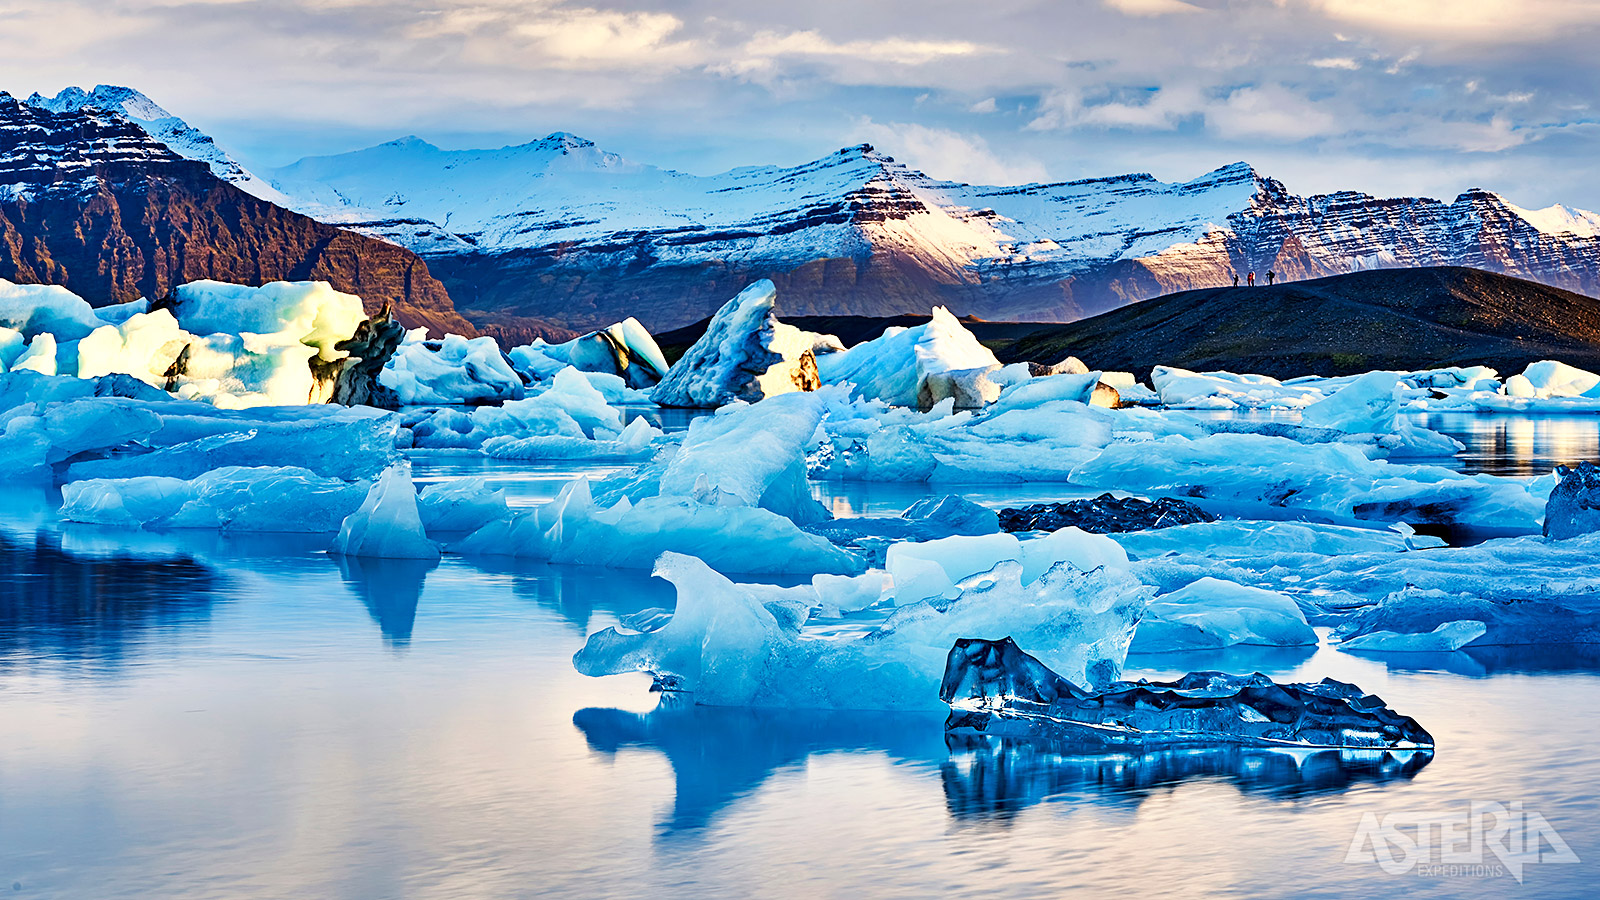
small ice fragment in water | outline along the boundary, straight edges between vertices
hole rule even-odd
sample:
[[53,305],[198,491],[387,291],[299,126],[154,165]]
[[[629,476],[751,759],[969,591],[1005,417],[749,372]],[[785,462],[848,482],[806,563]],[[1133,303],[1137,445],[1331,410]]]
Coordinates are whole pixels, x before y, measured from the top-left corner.
[[1216,672],[1194,672],[1174,682],[1117,682],[1097,691],[1086,690],[1061,677],[1021,649],[1009,637],[998,641],[964,638],[956,641],[948,658],[940,696],[951,707],[946,732],[1082,742],[1102,746],[1132,746],[1175,743],[1260,745],[1383,750],[1433,748],[1434,740],[1415,720],[1392,712],[1375,696],[1365,694],[1356,686],[1328,679],[1316,684],[1277,684],[1262,674],[1232,675]]

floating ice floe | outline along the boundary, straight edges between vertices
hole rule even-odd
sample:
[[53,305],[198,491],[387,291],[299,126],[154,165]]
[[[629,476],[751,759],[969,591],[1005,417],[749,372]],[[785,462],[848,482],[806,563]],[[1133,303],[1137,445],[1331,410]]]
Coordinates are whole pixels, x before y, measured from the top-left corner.
[[631,634],[610,627],[592,635],[573,659],[577,669],[587,675],[651,672],[660,687],[692,692],[697,705],[859,709],[937,708],[937,687],[950,643],[966,635],[1019,636],[1048,649],[1050,663],[1087,684],[1109,684],[1120,672],[1130,636],[1149,591],[1123,572],[1102,568],[1085,573],[1062,561],[1025,587],[1020,562],[1009,561],[964,583],[957,597],[903,606],[876,629],[828,638],[806,636],[806,616],[793,614],[793,590],[734,583],[694,557],[666,553],[657,564],[655,573],[673,583],[679,596],[675,613],[655,630]]
[[1321,400],[1326,392],[1315,387],[1284,383],[1268,376],[1222,372],[1199,373],[1172,366],[1154,366],[1151,375],[1152,386],[1164,405],[1174,408],[1215,409],[1259,409],[1268,408],[1299,409]]
[[470,410],[429,408],[408,411],[403,418],[411,447],[430,450],[479,449],[491,456],[521,459],[629,459],[649,454],[652,443],[663,434],[641,418],[624,426],[621,412],[609,405],[604,394],[595,388],[589,376],[569,366],[558,370],[549,381],[530,387],[531,396]]
[[440,555],[438,547],[426,536],[408,463],[390,466],[373,483],[360,507],[342,521],[333,550],[342,556],[437,560]]
[[655,340],[637,319],[630,317],[621,322],[561,344],[549,344],[541,340],[511,349],[507,354],[518,370],[535,380],[546,380],[568,364],[587,373],[610,375],[621,378],[626,387],[637,390],[648,390],[660,382],[668,372],[669,365]]
[[224,467],[187,479],[153,475],[116,479],[87,479],[63,485],[61,516],[65,521],[126,527],[197,528],[249,532],[336,532],[344,520],[361,506],[368,493],[369,484],[323,477],[300,467]]
[[975,397],[987,390],[976,384],[979,372],[998,389],[1009,381],[992,380],[990,373],[1002,369],[997,359],[946,308],[936,306],[928,323],[908,328],[890,327],[879,337],[837,353],[826,354],[817,359],[817,369],[824,384],[851,384],[862,397],[879,399],[896,406],[929,406],[962,390]]
[[1157,653],[1228,647],[1236,645],[1300,646],[1317,644],[1317,637],[1294,600],[1284,594],[1207,577],[1198,580],[1179,590],[1155,597],[1147,608],[1135,634],[1131,648],[1133,653]]
[[490,488],[485,477],[468,477],[430,484],[421,491],[417,501],[421,520],[427,533],[468,533],[509,515],[505,490]]
[[555,500],[481,527],[455,546],[462,554],[523,557],[559,563],[620,568],[648,568],[662,551],[697,554],[723,571],[756,574],[804,573],[857,574],[865,568],[863,560],[819,536],[805,532],[784,516],[758,507],[721,505],[694,497],[649,496],[635,502],[625,497],[608,507],[595,503],[586,478],[569,483]]
[[1376,604],[1362,608],[1338,624],[1333,633],[1340,649],[1386,651],[1451,651],[1463,646],[1591,644],[1600,642],[1600,592],[1554,596],[1530,584],[1513,593],[1490,593],[1473,585],[1470,592],[1462,592],[1460,583],[1444,589],[1408,586],[1389,595]]
[[950,651],[939,694],[952,708],[945,727],[950,732],[1046,740],[1106,747],[1137,747],[1172,743],[1245,745],[1370,750],[1432,750],[1435,739],[1412,718],[1394,713],[1377,696],[1367,695],[1354,685],[1327,679],[1315,684],[1279,684],[1263,675],[1231,675],[1218,672],[1194,672],[1175,682],[1120,682],[1087,691],[1083,683],[1059,674],[1008,639],[959,639]]
[[494,403],[522,398],[524,383],[492,337],[467,338],[449,333],[439,342],[428,341],[417,335],[409,335],[379,375],[379,383],[395,392],[402,405]]
[[1600,531],[1600,466],[1586,460],[1572,467],[1558,466],[1556,472],[1559,482],[1551,492],[1546,507],[1543,532],[1546,537],[1562,540]]
[[819,384],[816,351],[840,349],[836,339],[806,332],[778,321],[775,314],[776,289],[772,281],[763,279],[750,285],[716,312],[704,333],[671,368],[649,396],[660,406],[715,408],[736,400],[755,401],[789,392],[815,390]]
[[1386,372],[1371,372],[1357,378],[1301,411],[1301,426],[1327,428],[1347,433],[1373,435],[1377,444],[1393,457],[1451,457],[1465,448],[1459,441],[1416,425],[1400,415],[1400,376]]

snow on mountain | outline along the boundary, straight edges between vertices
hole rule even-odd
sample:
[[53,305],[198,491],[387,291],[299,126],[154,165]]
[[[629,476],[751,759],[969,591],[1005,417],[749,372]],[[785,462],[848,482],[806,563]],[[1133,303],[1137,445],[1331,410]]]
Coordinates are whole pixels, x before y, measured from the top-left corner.
[[214,142],[213,138],[173,115],[138,90],[115,85],[97,85],[90,92],[74,86],[65,88],[55,96],[48,98],[36,92],[25,101],[28,105],[58,113],[89,109],[103,110],[117,113],[130,120],[180,156],[206,163],[217,176],[257,197],[279,205],[289,206],[287,199],[269,184],[246,169]]

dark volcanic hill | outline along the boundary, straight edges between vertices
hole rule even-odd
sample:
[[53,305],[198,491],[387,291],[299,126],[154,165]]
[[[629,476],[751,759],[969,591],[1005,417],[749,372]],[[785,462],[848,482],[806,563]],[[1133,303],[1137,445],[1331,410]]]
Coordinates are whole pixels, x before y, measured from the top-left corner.
[[327,225],[254,196],[217,177],[205,163],[183,158],[120,114],[93,108],[55,112],[24,104],[0,91],[0,276],[16,282],[60,284],[97,305],[165,295],[177,284],[205,278],[253,285],[275,280],[325,280],[341,291],[359,294],[370,311],[390,301],[402,323],[471,335],[472,327],[456,311],[444,287],[415,253],[380,240]]
[[1053,362],[1067,355],[1077,356],[1093,368],[1132,371],[1144,378],[1153,365],[1164,364],[1199,370],[1221,369],[1282,377],[1350,374],[1376,369],[1416,369],[1448,365],[1489,364],[1506,374],[1519,372],[1530,362],[1551,358],[1593,370],[1600,369],[1600,299],[1525,280],[1470,268],[1447,266],[1369,271],[1264,287],[1216,288],[1176,292],[1067,325],[1049,325],[996,351],[1001,360]]

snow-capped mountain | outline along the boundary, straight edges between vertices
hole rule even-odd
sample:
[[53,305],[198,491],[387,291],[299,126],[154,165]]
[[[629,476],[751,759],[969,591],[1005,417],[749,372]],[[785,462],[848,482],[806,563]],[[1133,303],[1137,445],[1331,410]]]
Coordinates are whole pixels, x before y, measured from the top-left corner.
[[59,111],[0,92],[0,235],[0,277],[20,283],[60,284],[98,305],[142,297],[162,298],[179,284],[205,277],[250,285],[276,280],[326,280],[341,290],[361,295],[372,309],[391,302],[398,317],[408,324],[467,333],[472,327],[455,312],[445,289],[416,254],[387,242],[325,224],[252,195],[215,174],[214,162],[185,157],[122,113],[98,104],[67,104]]
[[28,100],[39,109],[109,110],[128,117],[167,147],[260,198],[415,251],[477,322],[512,326],[532,318],[585,329],[635,315],[657,330],[696,321],[758,277],[776,281],[784,314],[892,314],[925,311],[934,304],[991,319],[1071,320],[1172,291],[1225,284],[1251,270],[1296,279],[1383,267],[1467,265],[1600,295],[1600,215],[1561,207],[1525,210],[1488,191],[1473,189],[1448,202],[1424,198],[1379,198],[1353,191],[1306,197],[1238,162],[1186,182],[1166,183],[1144,174],[1025,186],[979,186],[936,180],[862,144],[795,167],[757,166],[702,177],[632,162],[567,132],[496,150],[444,150],[415,137],[252,174],[202,133],[130,88],[101,86]]
[[1381,199],[1352,191],[1303,198],[1239,162],[1183,183],[1163,183],[1145,174],[1015,187],[966,185],[933,179],[862,144],[798,167],[748,167],[705,178],[633,163],[570,134],[556,133],[538,142],[487,151],[446,151],[413,137],[344,155],[310,158],[266,175],[304,213],[410,247],[428,258],[463,306],[489,317],[510,311],[585,326],[633,313],[659,329],[701,318],[744,279],[774,277],[786,313],[909,313],[939,302],[988,318],[1071,319],[1170,291],[1231,283],[1234,273],[1273,270],[1285,278],[1315,277],[1367,268],[1451,264],[1483,268],[1600,294],[1600,215],[1561,207],[1528,211],[1476,188],[1448,203],[1424,198]]
[[259,198],[281,205],[287,205],[286,198],[264,180],[255,176],[204,133],[164,109],[142,93],[132,88],[109,85],[97,85],[90,92],[78,87],[68,87],[49,99],[36,92],[25,101],[28,105],[58,113],[92,109],[117,113],[134,123],[151,136],[181,156],[207,164],[216,176]]

